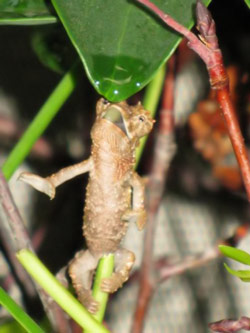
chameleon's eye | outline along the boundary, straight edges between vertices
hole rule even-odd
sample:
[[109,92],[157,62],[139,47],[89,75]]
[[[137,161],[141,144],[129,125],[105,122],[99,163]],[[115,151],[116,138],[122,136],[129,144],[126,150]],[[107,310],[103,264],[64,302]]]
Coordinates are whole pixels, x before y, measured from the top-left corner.
[[139,116],[139,120],[140,122],[144,122],[145,121],[145,117],[143,116]]

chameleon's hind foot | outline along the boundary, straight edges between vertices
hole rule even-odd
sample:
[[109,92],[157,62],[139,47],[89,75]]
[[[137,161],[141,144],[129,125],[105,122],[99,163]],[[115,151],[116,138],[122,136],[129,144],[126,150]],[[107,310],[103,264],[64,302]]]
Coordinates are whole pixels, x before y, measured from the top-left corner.
[[123,283],[126,282],[129,276],[129,274],[125,274],[127,275],[123,277],[121,273],[114,273],[110,276],[112,277],[102,279],[101,286],[101,290],[108,293],[113,293],[117,291],[121,286],[122,288]]
[[69,274],[72,280],[72,282],[78,298],[81,303],[87,308],[89,312],[94,313],[98,310],[99,304],[93,297],[91,293],[91,288],[93,273],[97,266],[98,262],[98,258],[96,258],[91,254],[89,250],[83,250],[79,251],[71,261],[69,265]]
[[102,291],[106,292],[111,293],[115,292],[119,288],[128,280],[130,272],[135,260],[135,256],[134,253],[125,249],[119,248],[115,253],[115,272],[108,278],[106,278],[102,279],[101,286]]
[[98,311],[99,307],[99,302],[95,300],[91,294],[91,292],[90,290],[82,289],[80,293],[78,295],[79,300],[84,307],[91,313],[94,314]]
[[42,192],[50,197],[50,199],[53,199],[55,195],[55,188],[53,184],[46,178],[43,178],[39,176],[32,173],[26,172],[22,172],[18,179],[30,185],[37,190],[41,192]]

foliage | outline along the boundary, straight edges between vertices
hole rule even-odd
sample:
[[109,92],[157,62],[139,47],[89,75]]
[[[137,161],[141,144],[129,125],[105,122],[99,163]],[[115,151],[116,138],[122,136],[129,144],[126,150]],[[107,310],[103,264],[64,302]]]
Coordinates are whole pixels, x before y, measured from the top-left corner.
[[[152,15],[132,1],[120,0],[103,0],[74,0],[70,1],[64,0],[51,0],[71,40],[84,64],[87,75],[97,91],[111,101],[119,101],[124,100],[143,88],[152,78],[160,66],[170,57],[180,40],[180,36],[163,25]],[[196,1],[192,0],[173,0],[167,1],[160,0],[155,1],[162,9],[174,17],[185,26],[191,27],[193,23],[193,15],[192,8]],[[209,1],[205,1],[207,5]]]
[[1,0],[0,5],[0,24],[21,25],[35,25],[55,23],[57,20],[55,16],[51,14],[44,0]]
[[250,0],[244,0],[248,7],[250,8]]
[[[250,266],[250,254],[244,251],[230,246],[220,245],[219,248],[222,253],[227,257],[236,261]],[[239,277],[242,281],[246,282],[250,282],[250,270],[238,270],[238,271],[231,269],[225,262],[224,265],[228,272],[233,275]]]
[[1,288],[0,289],[0,304],[5,307],[18,322],[25,328],[27,332],[34,333],[44,333],[44,331],[26,314],[19,305],[17,305],[9,295]]

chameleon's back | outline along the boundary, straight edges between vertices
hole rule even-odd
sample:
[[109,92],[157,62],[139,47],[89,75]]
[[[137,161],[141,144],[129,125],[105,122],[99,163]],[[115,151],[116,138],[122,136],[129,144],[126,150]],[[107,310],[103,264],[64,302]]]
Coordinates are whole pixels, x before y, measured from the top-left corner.
[[125,234],[127,229],[127,222],[123,221],[122,217],[131,205],[131,189],[129,182],[133,168],[133,151],[129,139],[121,129],[111,122],[105,119],[101,119],[93,126],[91,134],[93,142],[91,155],[93,160],[93,168],[90,173],[89,182],[87,188],[85,209],[84,210],[84,234],[89,250],[95,254],[102,254],[116,251],[122,238]]

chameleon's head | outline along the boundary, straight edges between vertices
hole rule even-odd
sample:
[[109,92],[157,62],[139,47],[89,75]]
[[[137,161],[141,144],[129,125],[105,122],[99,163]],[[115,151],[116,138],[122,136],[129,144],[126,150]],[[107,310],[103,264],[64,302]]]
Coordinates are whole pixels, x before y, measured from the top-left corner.
[[97,119],[101,119],[104,118],[112,122],[117,126],[123,130],[129,139],[133,139],[142,137],[148,134],[152,129],[154,121],[149,112],[145,110],[142,106],[140,102],[137,105],[133,106],[128,105],[125,101],[117,103],[111,103],[102,98],[98,101],[96,110],[97,114]]
[[130,139],[136,138],[140,138],[148,134],[152,129],[155,121],[151,116],[149,112],[144,109],[140,102],[137,105],[129,107],[131,113],[129,118],[125,119],[124,118],[124,122],[126,129],[127,134]]

